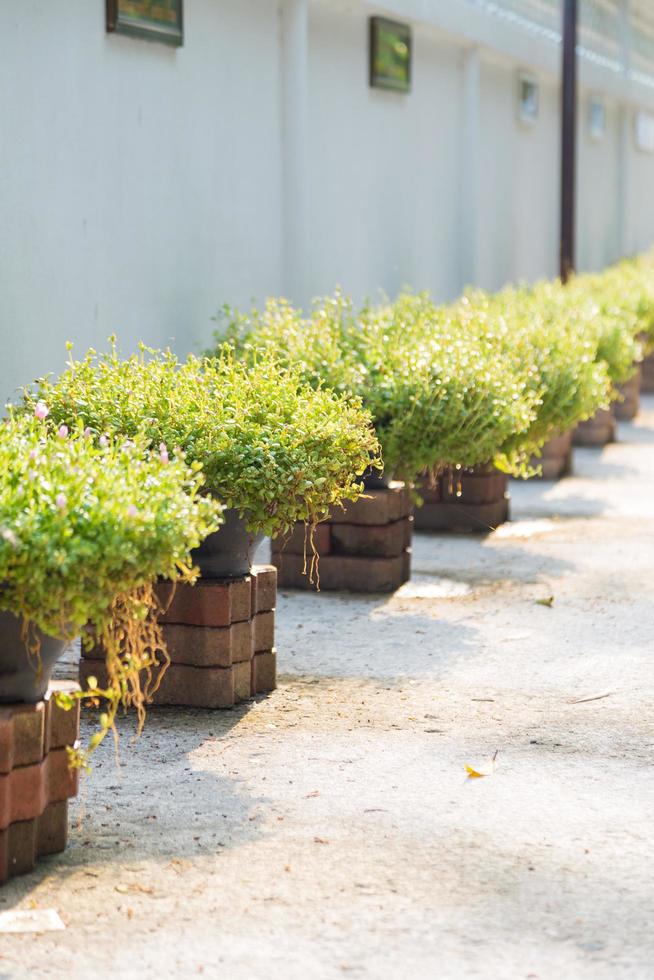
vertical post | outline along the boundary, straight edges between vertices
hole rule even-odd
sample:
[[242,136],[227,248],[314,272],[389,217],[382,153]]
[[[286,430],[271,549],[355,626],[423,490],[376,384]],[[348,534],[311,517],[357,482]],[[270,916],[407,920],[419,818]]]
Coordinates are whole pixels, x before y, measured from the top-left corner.
[[281,148],[282,162],[283,279],[284,291],[288,298],[296,302],[303,302],[306,286],[305,271],[307,239],[306,235],[307,169],[308,69],[308,0],[284,0],[281,10],[281,28],[282,68],[281,89],[282,143]]
[[481,114],[480,109],[481,78],[480,53],[478,47],[472,47],[464,51],[463,74],[462,158],[460,181],[460,231],[461,237],[460,260],[460,278],[461,286],[476,285],[479,273],[478,262],[479,197],[480,123]]
[[[630,247],[630,224],[629,219],[631,204],[629,196],[629,169],[630,149],[632,141],[632,117],[631,106],[626,102],[621,101],[618,110],[618,178],[616,200],[617,207],[616,252],[614,259],[628,254]],[[631,46],[631,28],[629,0],[620,0],[620,31],[621,65],[623,76],[626,83],[630,72]],[[626,97],[627,86],[623,85],[623,91]]]
[[576,52],[577,32],[577,0],[564,0],[563,24],[562,121],[561,159],[561,209],[560,274],[563,282],[567,281],[575,266],[576,153],[577,91],[577,56]]

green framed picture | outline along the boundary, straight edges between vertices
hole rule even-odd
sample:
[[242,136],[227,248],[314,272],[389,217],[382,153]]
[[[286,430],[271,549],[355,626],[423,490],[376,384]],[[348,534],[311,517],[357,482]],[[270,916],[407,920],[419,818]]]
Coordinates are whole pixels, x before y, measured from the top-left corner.
[[183,0],[107,0],[107,31],[179,46],[183,44]]
[[370,86],[401,92],[409,92],[411,88],[412,48],[411,26],[380,17],[370,17]]

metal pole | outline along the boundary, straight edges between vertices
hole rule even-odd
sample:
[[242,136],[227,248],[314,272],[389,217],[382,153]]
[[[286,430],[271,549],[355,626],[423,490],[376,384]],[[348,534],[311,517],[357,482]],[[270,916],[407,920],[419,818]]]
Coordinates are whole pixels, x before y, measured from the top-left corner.
[[561,173],[561,228],[560,251],[560,274],[563,282],[567,281],[575,266],[576,155],[577,87],[577,57],[576,53],[578,8],[577,0],[564,0],[563,25],[562,106]]

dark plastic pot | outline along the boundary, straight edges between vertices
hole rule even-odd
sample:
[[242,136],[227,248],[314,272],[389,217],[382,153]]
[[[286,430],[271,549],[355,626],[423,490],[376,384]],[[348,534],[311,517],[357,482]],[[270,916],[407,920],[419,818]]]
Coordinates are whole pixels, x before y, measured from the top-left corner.
[[362,477],[365,489],[371,490],[384,489],[388,489],[391,485],[393,481],[393,476],[390,472],[386,471],[382,474],[377,470],[370,469],[364,473]]
[[234,508],[224,511],[224,522],[219,531],[210,534],[192,554],[194,563],[199,566],[202,579],[216,579],[242,577],[250,572],[256,550],[265,537],[263,533],[253,534],[246,530],[245,522]]
[[63,654],[69,641],[48,636],[37,630],[37,635],[40,641],[39,657],[28,655],[22,636],[22,619],[7,611],[0,611],[0,703],[17,702],[35,703],[41,700],[46,693],[54,665]]

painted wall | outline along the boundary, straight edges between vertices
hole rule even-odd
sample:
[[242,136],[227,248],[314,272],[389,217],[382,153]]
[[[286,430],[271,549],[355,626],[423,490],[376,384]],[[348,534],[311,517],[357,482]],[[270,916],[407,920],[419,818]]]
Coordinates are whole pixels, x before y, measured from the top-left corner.
[[[410,285],[446,300],[471,281],[493,289],[512,279],[556,274],[558,246],[559,130],[558,47],[527,35],[462,0],[185,0],[185,45],[177,50],[104,33],[104,0],[23,0],[0,7],[0,399],[39,373],[59,368],[67,338],[82,350],[116,332],[127,351],[140,339],[159,346],[171,342],[181,354],[201,347],[210,338],[212,315],[223,301],[242,304],[286,291],[299,303],[341,285],[358,299]],[[654,240],[654,157],[635,150],[632,133],[635,105],[654,107],[654,96],[595,65],[583,64],[583,100],[591,90],[607,94],[607,136],[592,144],[581,112],[579,172],[579,258],[582,268],[598,268],[625,252],[645,248]],[[367,77],[367,17],[375,12],[414,18],[414,89],[408,96],[369,89]],[[516,113],[516,72],[529,67],[541,82],[541,113],[536,127],[524,127]],[[304,146],[302,195],[282,179],[290,147]],[[288,103],[289,79],[305,78],[304,97]],[[466,73],[471,45],[479,52],[478,86]],[[298,275],[289,275],[288,256],[303,256]],[[293,7],[293,30],[286,35],[282,13]],[[471,180],[476,204],[470,222]]]
[[280,289],[280,214],[278,9],[266,0],[186,0],[186,39],[182,49],[105,34],[103,0],[21,0],[20,4],[0,3],[0,395],[4,399],[16,385],[62,365],[66,338],[83,348],[100,344],[115,330],[127,351],[141,338],[153,345],[174,342],[181,352],[193,347],[222,298],[241,303]]

